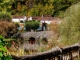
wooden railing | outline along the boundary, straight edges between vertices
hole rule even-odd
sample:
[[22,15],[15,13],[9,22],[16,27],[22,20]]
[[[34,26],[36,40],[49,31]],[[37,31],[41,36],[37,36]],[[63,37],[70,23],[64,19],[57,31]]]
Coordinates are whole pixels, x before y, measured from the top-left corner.
[[79,58],[80,56],[80,45],[78,44],[77,44],[67,47],[60,48],[58,47],[53,48],[50,50],[43,52],[29,55],[23,56],[18,56],[20,57],[14,56],[12,56],[14,60],[75,60]]

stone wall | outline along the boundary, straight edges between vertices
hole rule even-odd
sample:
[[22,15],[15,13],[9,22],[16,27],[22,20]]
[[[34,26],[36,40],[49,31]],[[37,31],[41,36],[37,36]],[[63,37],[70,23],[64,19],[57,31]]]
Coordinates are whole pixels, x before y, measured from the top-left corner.
[[51,39],[55,38],[54,37],[54,32],[52,31],[44,31],[36,32],[32,31],[34,32],[27,32],[21,33],[21,37],[25,40],[29,40],[30,37],[33,37],[37,40],[44,38]]

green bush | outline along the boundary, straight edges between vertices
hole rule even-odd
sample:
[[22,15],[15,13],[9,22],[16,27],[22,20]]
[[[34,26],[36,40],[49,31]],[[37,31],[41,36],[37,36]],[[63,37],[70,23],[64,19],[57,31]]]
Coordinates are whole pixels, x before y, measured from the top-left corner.
[[0,12],[0,20],[5,21],[11,21],[11,15],[9,13],[5,12]]
[[6,45],[4,41],[3,42],[4,37],[0,36],[0,60],[12,60],[12,57],[9,55],[5,55],[5,54],[7,51],[5,47],[5,45]]
[[40,22],[36,21],[38,22],[34,21],[27,21],[25,24],[26,30],[28,31],[32,30],[36,30],[39,26]]
[[64,18],[61,23],[60,28],[60,36],[61,44],[67,45],[71,45],[77,43],[79,43],[80,41],[80,22],[79,24],[80,20],[80,3],[73,5],[67,9],[64,15]]

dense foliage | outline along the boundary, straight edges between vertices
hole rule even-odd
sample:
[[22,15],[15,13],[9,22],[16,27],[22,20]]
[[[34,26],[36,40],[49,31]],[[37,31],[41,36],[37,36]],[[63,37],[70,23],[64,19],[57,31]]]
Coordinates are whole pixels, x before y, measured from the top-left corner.
[[3,42],[4,37],[0,36],[0,60],[12,60],[12,57],[11,56],[6,54],[7,53],[7,49],[5,47],[6,45],[4,41]]
[[29,31],[33,30],[37,30],[37,29],[39,26],[40,22],[38,21],[26,21],[25,24],[26,30]]
[[9,13],[5,12],[0,12],[0,20],[5,21],[6,21],[10,22],[11,20],[11,15]]
[[74,4],[78,2],[80,2],[80,0],[54,0],[53,4],[54,6],[54,10],[55,10],[53,15],[55,15],[61,17],[62,17],[62,13],[63,15],[64,13],[68,7],[69,7]]
[[20,15],[34,16],[40,16],[43,14],[49,15],[47,14],[54,16],[61,16],[67,8],[71,6],[71,5],[76,3],[79,2],[80,2],[80,0],[0,0],[0,11],[6,11],[12,14],[13,15],[17,15],[15,14]]
[[15,0],[0,0],[0,11],[4,11],[2,12],[7,11],[9,14],[11,12],[11,8],[14,1]]
[[75,4],[66,10],[64,17],[64,19],[62,21],[60,28],[60,39],[63,45],[63,43],[66,45],[74,44],[75,43],[79,43],[80,41],[80,22],[79,24],[80,20],[80,3],[76,4]]

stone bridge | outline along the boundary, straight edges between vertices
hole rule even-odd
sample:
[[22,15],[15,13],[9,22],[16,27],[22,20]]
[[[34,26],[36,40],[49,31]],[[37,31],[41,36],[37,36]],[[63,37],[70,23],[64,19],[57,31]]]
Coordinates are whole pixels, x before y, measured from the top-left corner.
[[37,54],[32,54],[24,56],[12,56],[14,60],[80,60],[80,59],[77,58],[80,58],[80,45],[78,44],[76,44],[74,45],[61,48],[59,47],[55,47],[47,51],[41,52],[35,53]]
[[54,32],[52,31],[42,31],[36,32],[32,31],[34,32],[27,32],[21,33],[21,37],[25,40],[29,40],[30,37],[34,37],[36,39],[34,40],[38,40],[44,38],[49,39],[53,39]]

